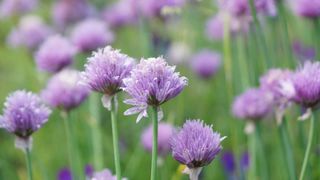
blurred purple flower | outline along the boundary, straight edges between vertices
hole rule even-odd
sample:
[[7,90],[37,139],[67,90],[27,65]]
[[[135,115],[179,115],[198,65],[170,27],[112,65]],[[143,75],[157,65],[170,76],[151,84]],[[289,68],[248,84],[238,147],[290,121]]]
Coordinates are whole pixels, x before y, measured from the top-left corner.
[[93,178],[94,170],[94,169],[92,165],[88,164],[89,165],[86,165],[84,170],[85,172],[85,176],[90,179],[92,176]]
[[[158,136],[158,151],[159,155],[164,156],[166,156],[170,151],[170,146],[169,141],[173,134],[175,130],[175,129],[171,124],[165,123],[159,123]],[[145,129],[142,134],[141,139],[142,144],[145,149],[150,152],[152,151],[153,133],[152,127],[151,125]]]
[[73,180],[71,171],[69,170],[71,169],[65,168],[61,169],[58,173],[58,175],[57,179],[60,180]]
[[310,108],[314,107],[319,103],[320,99],[320,64],[319,62],[315,62],[313,63],[308,61],[304,63],[304,64],[301,68],[297,70],[295,74],[293,76],[293,84],[295,89],[296,95],[294,99],[296,102],[306,108]]
[[232,175],[235,173],[236,168],[235,159],[233,153],[230,151],[226,151],[228,152],[223,153],[221,159],[222,163],[227,174]]
[[211,161],[215,158],[222,148],[220,143],[225,138],[221,138],[220,134],[212,130],[212,126],[207,125],[201,120],[187,120],[180,131],[175,134],[170,141],[172,152],[173,157],[179,162],[187,166],[185,172],[190,174],[190,177],[197,177],[201,171],[201,168],[211,163]]
[[76,22],[86,18],[94,14],[94,10],[92,6],[85,0],[58,0],[53,6],[52,13],[53,19],[55,23],[59,28],[63,28],[68,25]]
[[39,70],[45,71],[53,73],[57,72],[69,65],[72,64],[74,56],[77,52],[76,47],[67,39],[59,35],[55,35],[50,37],[40,46],[40,47],[38,51],[37,51],[35,55],[35,59],[37,66]]
[[238,118],[242,119],[253,120],[259,120],[267,116],[272,110],[272,96],[268,91],[260,89],[250,89],[238,96],[237,96],[233,104],[232,110],[234,115]]
[[169,66],[165,60],[161,57],[157,58],[141,59],[140,63],[131,71],[131,76],[123,80],[125,86],[123,90],[128,93],[131,98],[124,101],[127,104],[135,106],[125,111],[124,115],[130,115],[138,113],[137,122],[143,117],[147,117],[147,109],[148,105],[158,107],[162,104],[178,95],[184,88],[187,84],[187,77],[181,77],[179,73],[175,71],[175,67]]
[[37,49],[39,45],[52,33],[52,29],[44,23],[40,17],[39,16],[31,15],[27,15],[29,16],[25,16],[21,19],[19,24],[17,28],[12,30],[7,39],[7,42],[11,47],[24,46],[31,50]]
[[320,17],[320,1],[318,0],[294,0],[290,1],[290,2],[293,9],[296,14],[303,17],[308,18],[314,19]]
[[109,29],[107,25],[103,21],[96,19],[87,19],[77,24],[74,28],[71,35],[71,38],[73,42],[81,51],[88,52],[92,51],[105,46],[112,43],[114,39],[114,35]]
[[206,50],[202,50],[196,54],[191,58],[191,68],[196,74],[202,78],[207,79],[208,79],[214,75],[215,75],[219,68],[221,63],[221,55],[216,52],[205,49]]
[[220,14],[212,16],[207,22],[206,25],[206,35],[212,40],[222,40],[224,37],[224,21],[221,16],[222,15],[218,15]]
[[78,106],[86,99],[89,93],[89,89],[79,84],[80,78],[80,72],[73,70],[66,69],[54,75],[49,81],[46,88],[42,91],[42,97],[50,106],[55,107],[61,108],[66,111],[69,111]]
[[24,148],[30,146],[31,141],[30,136],[44,125],[48,120],[51,110],[45,106],[39,96],[31,92],[28,92],[24,90],[19,90],[12,93],[7,97],[4,105],[3,116],[0,116],[0,128],[4,128],[9,132],[15,134],[17,137],[16,142],[16,146],[20,148]]
[[180,7],[184,5],[186,1],[187,0],[138,0],[138,7],[142,14],[143,15],[149,17],[159,16],[161,14],[161,10],[166,7]]
[[240,162],[240,164],[241,170],[245,171],[249,168],[250,164],[250,156],[248,152],[244,152],[241,157]]
[[316,51],[314,47],[304,45],[302,42],[295,40],[292,44],[292,48],[294,53],[298,58],[299,60],[303,62],[305,61],[309,61],[315,58],[316,54]]
[[129,24],[131,24],[135,23],[138,19],[138,14],[136,2],[135,0],[121,0],[117,2],[106,8],[103,13],[103,16],[107,23],[111,25],[113,27],[117,27]]
[[0,18],[3,18],[11,16],[15,16],[23,14],[31,11],[36,8],[37,4],[38,6],[38,1],[36,0],[3,0],[0,4]]
[[109,169],[105,169],[99,172],[95,172],[93,176],[92,180],[116,180],[117,178],[117,177],[112,175],[112,173]]

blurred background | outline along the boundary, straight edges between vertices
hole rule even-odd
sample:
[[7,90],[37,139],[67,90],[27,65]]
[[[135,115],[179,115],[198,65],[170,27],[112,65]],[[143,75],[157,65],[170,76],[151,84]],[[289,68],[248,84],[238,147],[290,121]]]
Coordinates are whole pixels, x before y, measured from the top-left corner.
[[[180,95],[162,106],[164,113],[164,121],[179,127],[188,119],[202,119],[222,135],[228,138],[222,142],[223,149],[218,157],[201,173],[201,179],[244,179],[251,164],[245,161],[248,150],[247,138],[244,132],[245,122],[234,118],[231,112],[231,108],[234,97],[248,89],[259,85],[259,77],[271,68],[283,68],[294,69],[305,60],[319,59],[320,39],[320,0],[313,0],[311,5],[305,0],[255,0],[255,6],[252,10],[247,0],[123,0],[117,1],[87,0],[42,0],[0,0],[0,102],[4,102],[9,93],[18,89],[24,89],[39,93],[45,88],[48,80],[54,73],[41,69],[35,60],[36,53],[48,37],[58,34],[68,39],[78,47],[78,53],[74,55],[71,67],[81,71],[92,50],[109,45],[136,59],[163,56],[170,65],[175,65],[180,73],[189,79],[189,84]],[[99,94],[91,93],[89,98],[77,108],[71,111],[71,119],[80,163],[83,168],[87,165],[95,166],[94,144],[101,144],[103,167],[95,167],[95,169],[108,168],[114,171],[110,113],[100,105],[97,106],[98,116],[94,117],[89,107],[89,99],[100,98]],[[60,171],[68,166],[65,132],[59,110],[55,109],[47,124],[33,135],[34,141],[32,152],[34,178],[41,180],[57,179]],[[140,140],[143,130],[151,123],[148,118],[136,123],[136,116],[124,116],[123,112],[130,107],[122,102],[126,95],[120,92],[118,117],[122,171],[124,176],[134,180],[149,179],[151,154],[144,149]],[[271,116],[262,121],[262,143],[267,156],[267,163],[269,171],[269,179],[290,179],[284,171],[285,166],[276,127],[275,119]],[[14,136],[1,129],[0,134],[0,179],[26,179],[24,154],[14,146]],[[299,107],[292,106],[287,113],[288,125],[297,169],[298,173],[303,160],[308,124],[296,121],[301,111]],[[77,44],[74,35],[76,27],[90,18],[104,23],[104,30],[111,38],[93,48],[81,49],[81,42]],[[187,179],[187,175],[182,175],[177,162],[169,154],[163,158],[164,165],[159,166],[159,179]],[[313,170],[307,173],[307,179],[320,179],[319,139],[311,154],[311,165]],[[96,142],[93,133],[96,126],[102,131],[101,142]],[[80,37],[89,37],[93,30],[89,24]],[[54,54],[64,50],[55,46],[50,53]],[[0,103],[1,110],[4,103]],[[223,158],[227,154],[229,158]]]

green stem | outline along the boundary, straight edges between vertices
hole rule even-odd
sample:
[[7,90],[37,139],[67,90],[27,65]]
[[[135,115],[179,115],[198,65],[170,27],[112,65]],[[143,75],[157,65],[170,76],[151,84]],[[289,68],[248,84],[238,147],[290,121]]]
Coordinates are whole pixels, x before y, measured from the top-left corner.
[[256,160],[256,153],[257,155],[256,150],[257,152],[256,146],[255,133],[251,133],[248,138],[249,140],[250,162],[249,176],[248,178],[249,180],[253,180],[257,179],[257,175]]
[[99,170],[103,168],[103,153],[101,140],[102,138],[100,126],[100,118],[99,105],[98,101],[99,101],[97,94],[92,94],[90,97],[90,108],[89,106],[91,117],[91,126],[92,140],[93,150],[94,166],[96,170]]
[[265,149],[263,145],[263,142],[261,134],[261,128],[259,122],[256,127],[257,127],[256,131],[256,141],[258,142],[258,146],[259,162],[262,179],[268,180],[269,179],[268,170],[268,165],[267,163]]
[[74,157],[75,153],[73,145],[74,140],[72,134],[71,123],[69,117],[69,113],[67,112],[62,112],[63,121],[64,121],[66,135],[67,141],[68,154],[69,164],[72,174],[75,179],[77,179],[76,174],[77,176],[76,170],[75,159]]
[[152,157],[151,174],[151,180],[156,180],[157,178],[157,166],[158,148],[158,117],[157,108],[158,107],[154,106],[152,108],[152,115],[153,131],[153,140],[152,153]]
[[32,170],[31,154],[30,150],[28,147],[25,149],[26,156],[25,154],[27,167],[28,175],[28,180],[32,180],[33,179]]
[[310,122],[310,127],[309,132],[307,145],[307,149],[306,149],[304,158],[302,168],[300,173],[299,180],[303,180],[305,175],[305,172],[307,167],[308,161],[310,154],[312,144],[314,133],[314,118],[313,113],[311,113]]
[[120,158],[119,149],[118,140],[118,136],[117,119],[116,115],[117,117],[116,100],[114,95],[111,99],[111,117],[112,131],[113,141],[114,157],[115,165],[117,180],[121,180],[121,173]]
[[289,136],[287,126],[287,122],[285,118],[283,117],[282,123],[280,124],[279,128],[278,128],[281,141],[281,143],[282,149],[286,164],[289,177],[290,180],[296,180],[297,177],[296,176],[295,167],[294,158],[292,150],[291,142]]

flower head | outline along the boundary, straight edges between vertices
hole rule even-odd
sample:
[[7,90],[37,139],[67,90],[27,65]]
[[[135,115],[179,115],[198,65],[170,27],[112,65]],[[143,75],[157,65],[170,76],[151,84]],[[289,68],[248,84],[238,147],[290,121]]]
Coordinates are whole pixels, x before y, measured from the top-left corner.
[[230,151],[228,151],[223,154],[222,153],[221,161],[223,165],[226,172],[227,173],[232,175],[233,174],[234,174],[236,169],[235,158],[232,152]]
[[272,98],[273,98],[270,92],[260,89],[250,89],[245,92],[236,98],[233,104],[232,110],[234,115],[238,118],[252,120],[259,120],[267,116],[272,110]]
[[[168,154],[170,150],[170,146],[169,141],[173,134],[175,130],[175,129],[171,124],[165,123],[159,123],[158,136],[158,154],[164,156]],[[142,135],[141,137],[141,141],[143,146],[147,151],[151,152],[152,150],[153,133],[152,126],[149,126],[144,130]]]
[[291,3],[292,6],[295,13],[300,16],[313,19],[316,18],[320,17],[320,1],[318,0],[292,0]]
[[297,40],[292,43],[292,49],[294,54],[295,54],[299,61],[303,62],[307,60],[314,59],[316,56],[316,52],[314,47],[310,46],[308,46]]
[[181,77],[179,73],[175,71],[175,67],[169,66],[165,60],[161,57],[156,58],[142,59],[139,64],[135,66],[131,73],[130,77],[124,79],[124,91],[128,93],[131,98],[124,101],[125,103],[135,106],[125,111],[125,115],[130,115],[134,114],[139,113],[137,120],[138,122],[143,116],[147,116],[147,112],[146,112],[148,105],[157,107],[178,95],[184,88],[187,84],[187,77]]
[[115,180],[117,179],[116,176],[113,176],[112,173],[109,169],[105,169],[99,172],[95,172],[93,175],[93,176],[92,180]]
[[40,17],[33,15],[23,16],[17,28],[13,30],[10,34],[7,39],[8,44],[13,47],[22,46],[24,46],[32,50],[36,49],[52,32],[51,28],[45,24],[44,23]]
[[213,131],[211,126],[206,125],[203,121],[199,120],[187,120],[180,131],[172,137],[170,142],[172,150],[172,154],[175,159],[182,164],[186,165],[189,169],[198,168],[205,166],[211,163],[211,161],[215,158],[222,148],[221,144],[222,137],[221,139],[220,134]]
[[95,19],[87,19],[77,24],[73,30],[71,36],[71,38],[74,44],[82,51],[86,52],[95,50],[100,47],[104,47],[105,45],[110,44],[114,40],[114,36],[112,32],[108,29],[107,25],[102,21]]
[[92,57],[88,58],[88,62],[85,66],[85,70],[82,73],[82,80],[84,84],[88,86],[91,90],[99,92],[104,94],[113,95],[121,90],[122,87],[124,87],[123,79],[129,76],[132,69],[135,64],[135,60],[127,55],[121,53],[120,50],[116,50],[109,46],[104,48],[97,51],[93,53]]
[[58,173],[57,178],[59,180],[72,180],[73,178],[72,179],[72,174],[70,170],[71,169],[66,168],[62,168]]
[[54,75],[49,81],[47,85],[46,89],[44,89],[42,93],[42,97],[47,103],[53,107],[58,107],[63,109],[64,110],[68,111],[80,105],[87,97],[89,93],[89,89],[80,84],[79,85],[80,77],[80,72],[79,72],[75,70],[71,70],[67,69],[60,72]]
[[28,139],[29,137],[46,123],[51,112],[49,108],[46,107],[38,95],[23,90],[19,90],[12,93],[8,96],[4,105],[3,116],[0,116],[0,128],[4,128],[9,132],[14,134],[18,137],[22,139]]
[[296,95],[294,99],[296,102],[307,108],[311,108],[316,106],[319,103],[320,99],[320,64],[319,62],[315,62],[313,63],[308,61],[304,63],[304,64],[293,76],[292,80]]
[[47,71],[53,73],[60,71],[60,70],[69,65],[72,64],[73,58],[77,51],[76,50],[75,46],[70,43],[67,39],[59,35],[55,35],[50,37],[44,42],[36,53],[35,57],[36,63],[39,69],[43,71]]
[[201,77],[205,79],[207,79],[214,75],[217,71],[219,68],[221,63],[221,59],[220,54],[207,50],[203,50],[193,56],[191,62],[191,67],[194,72]]
[[139,0],[137,4],[138,4],[139,9],[142,13],[144,16],[151,17],[158,16],[161,14],[161,10],[166,7],[180,7],[184,5],[186,1],[184,0]]

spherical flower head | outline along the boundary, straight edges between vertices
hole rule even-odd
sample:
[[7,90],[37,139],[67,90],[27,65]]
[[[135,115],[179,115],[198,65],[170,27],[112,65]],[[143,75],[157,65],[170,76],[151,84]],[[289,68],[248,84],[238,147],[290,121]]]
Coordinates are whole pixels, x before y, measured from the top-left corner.
[[105,169],[99,172],[95,172],[93,176],[92,180],[116,180],[117,178],[117,177],[112,175],[112,173],[109,169]]
[[7,40],[8,44],[13,47],[22,46],[24,46],[31,50],[33,50],[37,48],[52,32],[51,28],[45,24],[39,16],[31,15],[27,15],[29,16],[24,16],[21,20],[17,28],[12,31],[9,36]]
[[14,134],[18,137],[22,139],[28,139],[29,137],[46,123],[51,112],[49,108],[46,107],[38,95],[23,90],[19,90],[12,93],[8,96],[4,105],[3,116],[0,116],[0,128],[4,128],[9,132]]
[[38,1],[36,0],[27,0],[29,1],[23,0],[3,0],[0,4],[0,18],[19,15],[26,13],[34,9],[35,9],[38,4]]
[[187,120],[180,131],[175,134],[172,138],[170,142],[172,150],[172,154],[175,159],[182,164],[186,165],[189,169],[198,168],[205,166],[211,163],[214,158],[215,158],[222,148],[221,144],[222,137],[221,139],[220,134],[213,131],[211,126],[204,124],[204,122],[200,120]]
[[94,10],[86,0],[59,0],[53,5],[52,14],[55,24],[61,28],[63,28],[68,25],[76,22],[92,15],[94,11]]
[[103,13],[103,16],[106,21],[109,24],[113,27],[118,27],[129,24],[133,24],[137,22],[138,18],[138,14],[136,5],[135,0],[121,0],[117,2],[106,8]]
[[272,110],[272,95],[267,91],[260,89],[250,89],[245,92],[237,97],[236,98],[233,104],[232,110],[234,115],[238,118],[242,119],[255,120],[259,120],[267,116]]
[[113,95],[120,91],[123,86],[124,86],[123,79],[129,76],[132,69],[135,64],[135,60],[127,55],[121,53],[120,50],[116,50],[109,46],[106,47],[95,52],[93,54],[88,60],[87,64],[85,65],[85,69],[82,73],[82,83],[89,87],[91,90],[99,92],[105,94],[109,95]]
[[302,67],[296,71],[296,72],[293,76],[293,84],[295,89],[296,95],[294,99],[296,102],[307,108],[311,108],[316,106],[319,103],[320,99],[320,64],[319,62],[315,62],[313,63],[309,61],[308,61],[304,63],[303,67]]
[[61,169],[58,173],[57,178],[59,180],[72,180],[73,178],[72,179],[72,174],[70,170],[71,169],[65,168]]
[[226,172],[227,173],[230,175],[233,175],[234,174],[236,169],[235,158],[232,152],[230,151],[228,151],[224,153],[221,158],[221,161],[223,165]]
[[207,21],[206,26],[206,35],[212,40],[222,40],[224,36],[224,21],[221,15],[214,15]]
[[291,3],[293,9],[297,15],[307,18],[314,19],[319,17],[320,15],[320,1],[318,0],[292,0]]
[[[289,100],[289,95],[287,91],[284,91],[283,86],[287,81],[291,81],[291,78],[293,74],[290,70],[274,69],[270,69],[267,73],[260,78],[260,85],[261,89],[265,90],[270,92],[276,104],[278,104],[282,102],[286,99]],[[295,92],[294,91],[290,93],[292,94]]]
[[215,52],[208,50],[202,50],[193,56],[191,60],[191,69],[199,76],[204,79],[208,79],[214,75],[218,70],[220,66],[221,62],[221,55],[216,52]]
[[36,52],[35,59],[38,69],[42,71],[46,71],[51,73],[55,73],[61,70],[67,66],[71,64],[72,64],[74,56],[77,52],[76,47],[67,39],[59,35],[56,35],[49,37],[40,47],[38,51]]
[[295,40],[292,44],[292,48],[293,52],[296,56],[300,62],[303,62],[307,60],[314,59],[316,56],[316,51],[314,47],[310,46],[308,46],[297,40]]
[[[163,156],[167,155],[170,151],[170,146],[169,141],[171,138],[175,130],[175,129],[171,124],[165,123],[159,123],[158,130],[158,151],[159,155]],[[151,152],[152,150],[153,135],[153,131],[152,126],[148,126],[143,132],[141,137],[141,141],[143,146],[147,151]]]
[[114,39],[114,34],[112,33],[104,22],[97,19],[87,19],[77,24],[73,30],[71,35],[71,39],[72,41],[81,51],[86,52],[92,51],[97,49],[98,48],[106,46],[108,44],[112,43]]
[[135,106],[125,111],[125,115],[130,115],[134,114],[139,113],[137,120],[138,121],[143,117],[147,117],[147,109],[148,105],[158,107],[162,104],[171,99],[177,96],[184,88],[187,84],[187,77],[181,77],[179,73],[175,71],[175,66],[169,66],[165,60],[161,57],[156,58],[141,59],[140,63],[131,71],[131,76],[123,80],[125,87],[123,88],[125,92],[127,92],[131,98],[124,101],[125,103]]
[[73,70],[66,69],[54,75],[49,81],[46,88],[44,89],[42,93],[42,97],[46,103],[47,102],[50,106],[60,108],[66,111],[69,111],[79,106],[87,97],[89,93],[89,89],[79,83],[81,79],[80,76],[80,72]]

